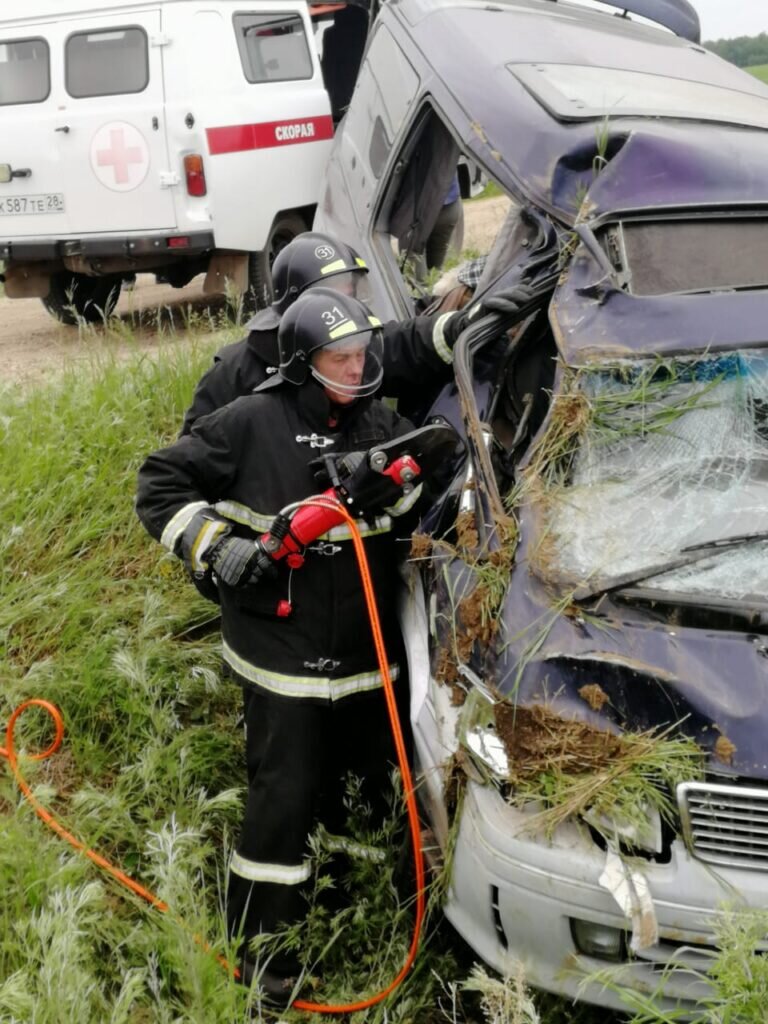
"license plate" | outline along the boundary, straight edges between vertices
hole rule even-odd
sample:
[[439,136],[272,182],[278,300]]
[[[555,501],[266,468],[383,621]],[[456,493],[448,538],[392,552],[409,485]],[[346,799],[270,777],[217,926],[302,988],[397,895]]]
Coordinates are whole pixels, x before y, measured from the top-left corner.
[[0,197],[0,215],[34,215],[63,213],[65,209],[64,195],[60,193],[46,193],[44,194]]

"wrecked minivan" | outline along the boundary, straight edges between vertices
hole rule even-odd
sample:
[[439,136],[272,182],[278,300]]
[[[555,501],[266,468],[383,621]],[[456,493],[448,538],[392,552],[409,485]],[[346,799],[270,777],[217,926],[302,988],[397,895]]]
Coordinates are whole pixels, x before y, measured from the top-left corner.
[[[702,993],[722,907],[768,908],[765,880],[768,867],[768,585],[768,88],[699,46],[698,18],[686,0],[624,0],[590,7],[548,0],[501,0],[497,2],[400,0],[379,13],[350,107],[334,141],[328,184],[315,224],[358,246],[371,268],[378,315],[403,317],[414,308],[407,256],[423,247],[461,154],[472,159],[510,199],[475,292],[485,303],[454,349],[455,379],[423,415],[452,423],[466,439],[466,452],[449,467],[413,544],[410,586],[403,613],[412,684],[412,713],[422,806],[452,874],[445,914],[480,956],[500,972],[521,961],[531,984],[620,1010],[620,995],[589,978],[612,963],[616,984],[658,994],[656,1006],[691,1008]],[[503,298],[515,284],[526,286],[515,304]]]

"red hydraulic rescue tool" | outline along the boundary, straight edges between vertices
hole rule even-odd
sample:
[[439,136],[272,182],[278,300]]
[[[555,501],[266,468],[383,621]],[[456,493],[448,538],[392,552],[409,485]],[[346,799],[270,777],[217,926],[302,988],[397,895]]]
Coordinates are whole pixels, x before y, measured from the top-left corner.
[[[312,497],[312,503],[292,506],[277,515],[269,531],[261,536],[256,542],[263,552],[262,567],[285,557],[292,568],[300,568],[303,563],[302,549],[345,520],[339,506],[352,506],[354,515],[355,499],[344,486],[353,472],[359,480],[360,459],[350,465],[350,455],[325,455],[320,461],[332,486],[321,494]],[[389,481],[401,489],[404,496],[414,489],[417,476],[427,474],[454,452],[461,443],[455,431],[448,424],[440,423],[427,426],[375,447],[365,454],[370,483],[362,485],[366,492],[374,493]]]

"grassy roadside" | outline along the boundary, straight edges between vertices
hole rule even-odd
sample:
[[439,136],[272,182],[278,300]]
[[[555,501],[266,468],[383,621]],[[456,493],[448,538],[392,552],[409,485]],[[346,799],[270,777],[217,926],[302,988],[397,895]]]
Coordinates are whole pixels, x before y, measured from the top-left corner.
[[[192,935],[205,935],[215,953],[229,956],[222,915],[226,852],[239,816],[243,775],[238,692],[219,680],[217,636],[200,630],[213,609],[189,586],[178,564],[145,536],[132,510],[136,470],[146,454],[175,435],[193,387],[215,348],[232,338],[226,333],[122,364],[105,357],[89,372],[69,371],[55,384],[22,395],[8,387],[0,397],[0,724],[25,699],[39,696],[61,707],[66,727],[64,749],[46,762],[23,761],[23,770],[39,799],[59,816],[65,827],[142,882],[174,909],[163,916],[123,892],[34,818],[0,757],[0,877],[5,893],[0,910],[0,1022],[12,1024],[222,1023],[272,1017],[197,944]],[[334,914],[317,904],[308,929],[286,934],[285,941],[299,945],[312,963],[322,955],[326,985],[316,996],[345,1001],[390,982],[403,962],[409,941],[410,911],[400,906],[391,873],[376,865],[358,867],[347,882],[356,896],[353,908]],[[460,1007],[455,956],[436,936],[391,1004],[358,1016],[360,1021],[443,1021],[442,1000]],[[43,713],[32,709],[17,726],[16,747],[31,753],[48,745],[51,724]],[[282,1014],[284,1020],[307,1020],[306,1015]]]
[[[5,1024],[221,1024],[249,1019],[274,1020],[195,943],[193,933],[205,936],[218,954],[229,955],[222,919],[225,852],[239,814],[242,781],[238,694],[219,680],[216,636],[200,629],[212,612],[186,581],[178,566],[145,536],[132,511],[135,472],[146,453],[174,436],[193,387],[214,349],[236,335],[225,332],[122,364],[105,357],[88,371],[69,371],[56,384],[22,395],[7,387],[0,398],[0,725],[23,699],[39,696],[60,706],[66,722],[65,749],[46,762],[24,761],[24,771],[39,798],[77,835],[154,890],[175,912],[164,917],[122,894],[86,860],[43,827],[23,801],[0,758],[0,883],[0,1023]],[[441,932],[435,912],[417,967],[388,1005],[353,1017],[355,1024],[483,1024],[604,1024],[609,1015],[538,996],[531,1003],[519,978],[500,981],[475,976],[473,993],[461,989],[471,965]],[[349,999],[391,979],[403,961],[410,927],[408,910],[399,905],[391,871],[363,862],[348,880],[356,900],[350,909],[332,913],[318,902],[308,927],[285,936],[322,964],[323,985],[316,996]],[[729,942],[731,988],[760,1006],[768,985],[751,945]],[[15,745],[30,752],[47,745],[50,727],[44,715],[32,710],[19,724]],[[298,1022],[308,1016],[286,1012],[279,1019]],[[726,1018],[701,1015],[701,1024]],[[747,1024],[762,1018],[732,1017]],[[350,808],[360,817],[353,793]]]
[[768,83],[768,64],[762,65],[747,67],[745,70],[752,74],[764,82]]

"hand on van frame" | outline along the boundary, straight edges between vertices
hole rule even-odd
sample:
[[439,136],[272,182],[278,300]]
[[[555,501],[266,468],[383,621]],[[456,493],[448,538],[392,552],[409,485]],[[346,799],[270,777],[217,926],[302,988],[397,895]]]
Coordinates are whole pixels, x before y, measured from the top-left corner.
[[471,321],[489,313],[500,313],[508,315],[515,313],[534,298],[534,291],[527,285],[519,284],[484,297],[481,301],[470,302],[464,309],[448,316],[444,323],[443,330],[444,339],[452,349],[460,334],[464,331]]

